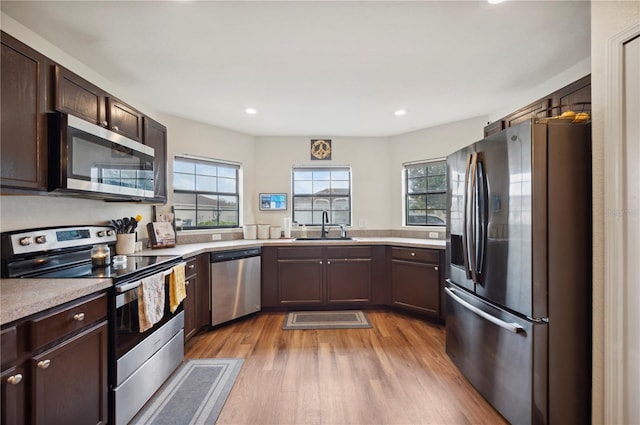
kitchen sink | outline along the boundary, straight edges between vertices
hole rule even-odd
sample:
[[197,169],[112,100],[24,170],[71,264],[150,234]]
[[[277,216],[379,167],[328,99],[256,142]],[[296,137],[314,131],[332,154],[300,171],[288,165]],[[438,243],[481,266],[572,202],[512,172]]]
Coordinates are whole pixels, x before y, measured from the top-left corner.
[[353,238],[349,237],[324,237],[326,238],[318,237],[299,237],[294,240],[299,241],[324,241],[322,240],[331,241],[344,241],[353,240]]

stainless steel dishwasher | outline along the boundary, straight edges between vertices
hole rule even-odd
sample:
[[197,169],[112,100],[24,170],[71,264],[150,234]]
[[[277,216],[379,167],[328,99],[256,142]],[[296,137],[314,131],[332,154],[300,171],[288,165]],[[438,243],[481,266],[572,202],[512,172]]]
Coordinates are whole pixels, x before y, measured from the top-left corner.
[[261,310],[261,248],[256,248],[239,250],[215,252],[210,253],[211,273],[211,326],[217,325]]

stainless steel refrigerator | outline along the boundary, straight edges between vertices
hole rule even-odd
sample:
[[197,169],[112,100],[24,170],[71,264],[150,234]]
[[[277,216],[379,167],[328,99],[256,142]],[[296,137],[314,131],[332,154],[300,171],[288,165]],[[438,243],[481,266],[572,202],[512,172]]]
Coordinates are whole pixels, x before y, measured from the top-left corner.
[[447,158],[449,189],[448,195],[446,315],[446,352],[472,385],[512,424],[590,424],[591,392],[591,180],[590,123],[575,124],[568,120],[557,119],[546,122],[527,121],[499,132],[452,154]]

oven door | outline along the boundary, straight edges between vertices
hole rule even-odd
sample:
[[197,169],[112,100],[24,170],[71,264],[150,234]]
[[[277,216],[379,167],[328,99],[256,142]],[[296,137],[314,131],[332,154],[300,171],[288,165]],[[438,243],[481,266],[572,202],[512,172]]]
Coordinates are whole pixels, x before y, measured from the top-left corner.
[[60,114],[50,114],[49,120],[50,134],[57,139],[50,142],[52,158],[49,177],[51,190],[90,193],[99,198],[154,198],[154,149],[103,128],[70,115]]
[[164,313],[162,319],[144,332],[140,332],[140,326],[138,317],[139,307],[138,288],[140,280],[119,285],[113,288],[112,309],[112,380],[110,385],[111,421],[116,424],[127,424],[133,417],[181,363],[184,357],[184,312],[181,304],[173,314],[169,308],[169,272],[158,272],[165,275],[165,292]]

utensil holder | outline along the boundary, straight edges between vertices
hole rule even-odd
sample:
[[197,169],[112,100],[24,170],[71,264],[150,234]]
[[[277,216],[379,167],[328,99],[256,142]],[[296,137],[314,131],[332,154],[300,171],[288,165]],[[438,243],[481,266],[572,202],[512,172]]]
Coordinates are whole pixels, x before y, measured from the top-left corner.
[[133,254],[135,251],[136,233],[126,233],[122,234],[116,234],[116,242],[115,249],[117,254],[122,255],[126,255]]

